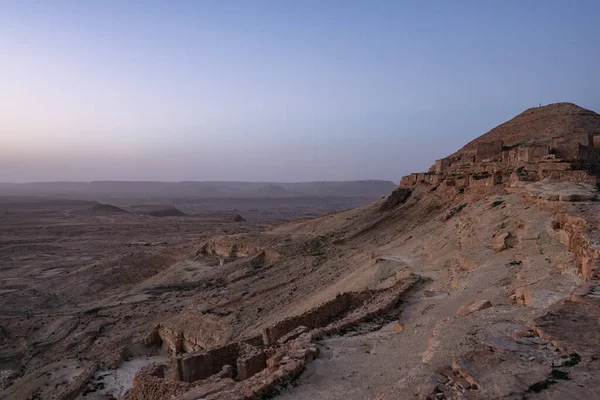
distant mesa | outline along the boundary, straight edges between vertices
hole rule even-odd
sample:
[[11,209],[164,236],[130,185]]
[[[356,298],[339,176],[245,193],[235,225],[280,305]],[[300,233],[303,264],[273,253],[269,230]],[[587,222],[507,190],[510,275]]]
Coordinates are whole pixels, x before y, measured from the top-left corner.
[[113,205],[99,203],[93,206],[89,209],[87,211],[88,214],[97,215],[119,215],[130,214],[129,212],[123,209]]
[[187,216],[182,211],[173,206],[165,205],[137,205],[130,208],[136,212],[136,213],[146,215],[158,217]]

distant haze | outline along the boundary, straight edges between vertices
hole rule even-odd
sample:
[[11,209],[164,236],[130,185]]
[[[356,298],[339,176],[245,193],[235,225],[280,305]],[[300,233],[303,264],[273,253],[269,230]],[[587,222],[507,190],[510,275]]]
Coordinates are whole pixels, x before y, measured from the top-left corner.
[[189,1],[2,1],[0,16],[0,182],[120,180],[181,181],[185,180],[292,181],[382,179],[397,182],[403,174],[427,169],[434,159],[450,154],[469,141],[529,107],[564,100],[600,112],[600,30],[598,1],[491,2],[473,1]]

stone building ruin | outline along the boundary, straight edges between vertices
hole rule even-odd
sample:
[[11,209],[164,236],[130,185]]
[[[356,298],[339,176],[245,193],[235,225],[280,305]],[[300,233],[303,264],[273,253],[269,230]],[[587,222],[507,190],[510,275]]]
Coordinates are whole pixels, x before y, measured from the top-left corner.
[[600,172],[600,134],[588,134],[587,140],[567,141],[560,137],[554,137],[549,140],[530,141],[507,146],[500,140],[477,143],[474,150],[461,152],[436,161],[427,172],[410,174],[402,178],[400,186],[411,187],[423,183],[437,187],[441,185],[458,189],[490,187],[503,183],[514,183],[518,181],[535,181],[547,178],[596,185]]

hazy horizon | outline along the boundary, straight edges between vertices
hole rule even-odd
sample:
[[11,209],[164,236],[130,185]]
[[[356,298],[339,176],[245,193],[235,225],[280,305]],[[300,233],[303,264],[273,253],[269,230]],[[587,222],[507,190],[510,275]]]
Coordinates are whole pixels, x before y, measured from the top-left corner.
[[119,183],[123,182],[146,183],[204,183],[208,184],[215,183],[242,183],[265,184],[287,184],[310,183],[329,183],[333,182],[337,183],[352,182],[366,182],[371,181],[392,182],[398,184],[400,180],[370,179],[358,179],[354,180],[324,180],[302,181],[286,181],[282,180],[278,181],[265,181],[261,180],[251,181],[227,180],[146,180],[93,180],[89,181],[81,180],[77,181],[73,180],[61,181],[26,181],[20,182],[0,181],[0,184],[44,184],[77,183],[81,183],[85,184],[90,183]]
[[265,1],[86,2],[58,1],[5,1],[0,8],[0,87],[0,182],[133,181],[218,181],[291,182],[383,179],[397,183],[402,175],[427,169],[435,159],[452,153],[467,142],[528,108],[561,100],[600,112],[600,48],[599,1],[578,1],[576,5],[560,1],[495,3],[427,1],[323,1],[283,2]]

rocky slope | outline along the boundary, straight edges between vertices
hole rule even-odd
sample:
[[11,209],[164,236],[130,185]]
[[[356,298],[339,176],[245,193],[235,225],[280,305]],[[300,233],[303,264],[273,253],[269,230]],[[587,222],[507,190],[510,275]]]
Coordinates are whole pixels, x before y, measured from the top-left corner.
[[[491,185],[473,184],[478,178],[459,185],[446,183],[456,175],[440,175],[444,181],[412,180],[410,187],[400,187],[385,199],[362,208],[279,225],[265,232],[211,238],[198,249],[198,259],[220,263],[216,274],[224,281],[197,295],[201,300],[190,318],[207,318],[221,331],[215,343],[214,332],[190,339],[201,332],[173,322],[162,323],[146,342],[168,347],[173,355],[171,366],[140,372],[128,399],[165,398],[247,399],[276,394],[288,399],[393,399],[594,398],[598,384],[595,336],[600,315],[596,304],[600,289],[596,282],[599,260],[596,221],[596,187],[584,183],[546,179],[533,173],[525,180],[491,181]],[[563,103],[528,111],[478,139],[477,145],[499,137],[510,145],[515,141],[537,141],[548,132],[548,137],[561,136],[574,143],[599,131],[600,121],[597,114]],[[524,168],[541,162],[537,159],[501,168]]]

